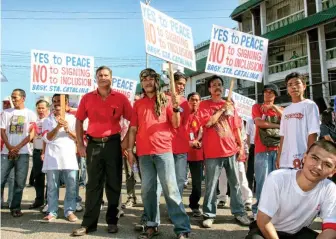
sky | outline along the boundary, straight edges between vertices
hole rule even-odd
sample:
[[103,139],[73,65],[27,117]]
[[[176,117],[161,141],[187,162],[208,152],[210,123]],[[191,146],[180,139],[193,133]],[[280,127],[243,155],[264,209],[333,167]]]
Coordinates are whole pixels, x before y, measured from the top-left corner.
[[[140,2],[136,0],[73,0],[69,1],[49,0],[0,0],[1,4],[1,59],[0,63],[2,71],[9,81],[1,84],[1,99],[10,95],[14,88],[22,88],[27,92],[26,107],[33,109],[36,99],[38,95],[29,92],[30,80],[30,53],[31,49],[77,54],[94,57],[95,66],[106,65],[112,68],[113,75],[125,78],[138,80],[139,72],[146,67],[145,41],[143,24],[141,15]],[[156,9],[184,23],[192,28],[194,45],[209,39],[211,31],[212,24],[228,27],[236,27],[237,23],[231,20],[229,16],[238,5],[238,1],[212,0],[203,1],[199,0],[152,0],[150,5]],[[161,72],[161,60],[154,57],[149,57],[149,67]]]

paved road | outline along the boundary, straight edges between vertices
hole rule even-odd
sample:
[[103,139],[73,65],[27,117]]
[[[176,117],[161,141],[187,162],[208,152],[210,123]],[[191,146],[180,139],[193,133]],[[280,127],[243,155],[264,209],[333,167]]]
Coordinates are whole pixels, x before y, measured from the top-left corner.
[[[1,238],[8,239],[14,239],[18,238],[23,239],[27,238],[44,239],[51,239],[70,238],[70,234],[73,229],[80,226],[81,220],[74,223],[70,223],[63,218],[63,212],[61,208],[59,211],[61,216],[55,222],[49,223],[40,222],[43,216],[38,210],[29,210],[28,208],[35,197],[35,192],[33,188],[25,188],[22,205],[24,216],[20,218],[14,218],[10,215],[9,210],[1,210]],[[239,239],[243,238],[247,233],[248,228],[237,225],[230,213],[230,209],[220,209],[215,223],[211,229],[205,229],[201,227],[201,218],[197,219],[191,217],[192,231],[192,238],[197,239],[214,238]],[[119,234],[108,234],[105,219],[106,207],[103,208],[99,220],[98,231],[91,234],[80,238],[136,238],[139,233],[134,231],[134,224],[139,221],[142,211],[142,205],[125,210],[125,216],[120,219],[119,224]],[[175,238],[173,231],[173,227],[167,219],[168,215],[163,197],[161,199],[161,223],[160,230],[161,234],[157,238]],[[183,200],[189,215],[191,211],[188,207],[188,197],[191,191],[191,185],[185,190]],[[60,207],[62,208],[65,190],[63,187],[60,191]],[[80,194],[85,200],[85,189],[80,189]],[[123,202],[126,198],[126,191],[123,187]],[[140,196],[140,185],[137,185],[137,189],[136,193]],[[83,212],[75,214],[82,220]],[[7,196],[7,189],[5,189],[5,199]]]

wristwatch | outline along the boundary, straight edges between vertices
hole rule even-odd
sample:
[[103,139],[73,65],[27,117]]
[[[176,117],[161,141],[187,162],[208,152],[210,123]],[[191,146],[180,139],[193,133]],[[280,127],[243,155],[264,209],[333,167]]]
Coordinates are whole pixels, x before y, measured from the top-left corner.
[[183,108],[179,107],[175,108],[173,108],[173,112],[178,113],[178,112],[182,113],[183,112]]

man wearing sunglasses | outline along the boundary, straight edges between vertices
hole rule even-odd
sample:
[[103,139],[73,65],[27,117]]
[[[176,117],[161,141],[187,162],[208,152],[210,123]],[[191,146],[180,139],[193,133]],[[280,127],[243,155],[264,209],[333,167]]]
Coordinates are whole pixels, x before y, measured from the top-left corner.
[[140,73],[140,80],[145,96],[136,102],[135,101],[130,128],[128,154],[128,159],[131,166],[135,160],[133,152],[135,140],[137,144],[137,154],[139,158],[142,177],[142,197],[144,205],[144,210],[147,221],[145,231],[137,238],[144,239],[151,238],[158,233],[158,227],[160,223],[160,216],[157,191],[158,184],[157,177],[159,179],[165,199],[167,204],[169,216],[174,226],[174,230],[178,239],[187,238],[190,231],[190,224],[189,219],[186,213],[178,187],[175,172],[175,165],[172,146],[172,136],[171,128],[178,128],[180,125],[180,118],[179,101],[178,97],[175,93],[170,97],[165,95],[160,89],[159,80],[159,76],[154,70],[147,68]]

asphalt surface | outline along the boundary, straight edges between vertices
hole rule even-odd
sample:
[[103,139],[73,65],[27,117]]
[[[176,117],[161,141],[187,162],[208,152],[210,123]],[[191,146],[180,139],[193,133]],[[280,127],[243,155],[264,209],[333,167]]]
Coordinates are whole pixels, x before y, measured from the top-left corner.
[[[42,222],[43,215],[38,209],[34,210],[28,210],[29,206],[33,201],[35,197],[35,191],[33,187],[26,187],[24,190],[22,205],[24,215],[19,218],[13,218],[8,210],[1,209],[1,238],[8,239],[23,239],[27,238],[48,239],[72,238],[70,234],[74,228],[80,227],[84,212],[75,213],[79,219],[76,223],[72,223],[66,220],[63,216],[63,202],[65,191],[64,187],[60,189],[59,213],[59,217],[56,221],[49,223]],[[228,208],[217,210],[217,216],[214,224],[211,229],[205,229],[201,227],[202,218],[192,218],[191,211],[188,207],[188,198],[191,192],[191,184],[184,191],[183,201],[186,209],[190,217],[192,229],[191,238],[198,239],[212,238],[241,239],[245,237],[249,228],[240,226],[236,223]],[[79,238],[136,238],[140,234],[134,230],[135,223],[139,222],[143,208],[141,203],[135,207],[124,210],[125,216],[121,217],[119,221],[119,231],[116,235],[107,233],[107,226],[105,220],[106,209],[106,205],[101,212],[97,231],[90,234]],[[156,238],[176,238],[173,230],[173,226],[168,220],[168,215],[164,199],[165,198],[161,197],[161,224],[159,229],[160,233]],[[125,185],[123,185],[122,195],[124,203],[126,200],[126,194]],[[139,198],[141,198],[140,189],[140,185],[136,185],[136,192]],[[80,194],[85,201],[85,189],[80,189]],[[5,190],[5,201],[7,197],[7,187]],[[312,227],[317,230],[319,227],[317,224]]]

